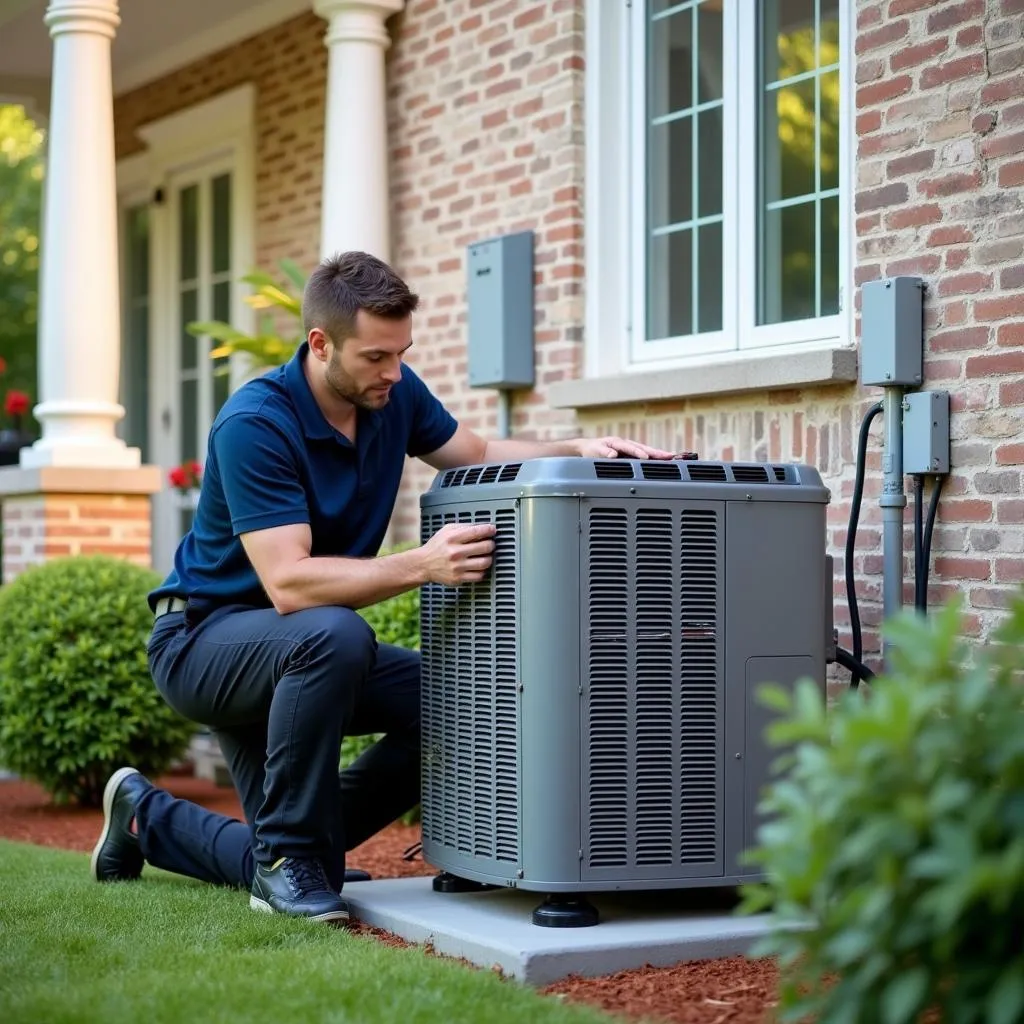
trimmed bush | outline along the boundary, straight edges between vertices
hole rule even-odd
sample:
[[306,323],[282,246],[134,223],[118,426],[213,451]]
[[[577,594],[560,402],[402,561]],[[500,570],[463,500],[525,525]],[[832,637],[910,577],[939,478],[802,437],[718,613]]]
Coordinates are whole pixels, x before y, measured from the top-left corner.
[[783,1020],[814,1019],[820,1024],[915,1024],[927,1009],[941,1010],[941,1019],[956,1024],[1013,1024],[1024,1019],[1024,720],[1024,600],[1018,598],[991,644],[970,650],[960,639],[960,599],[950,603],[929,621],[908,611],[885,630],[894,644],[891,671],[873,682],[870,695],[847,691],[830,713],[812,684],[802,685],[791,699],[780,689],[767,688],[764,698],[782,714],[769,730],[770,741],[787,746],[780,763],[787,775],[769,788],[762,807],[770,816],[752,858],[767,874],[767,884],[748,889],[743,910],[775,909],[779,930],[754,952],[778,954],[783,980],[779,1003]]
[[31,567],[0,590],[0,764],[22,776],[41,783],[57,802],[98,806],[108,774],[127,763],[152,776],[165,771],[184,751],[196,727],[168,707],[151,682],[145,648],[153,620],[145,596],[159,581],[157,574],[123,560],[105,556],[74,556]]

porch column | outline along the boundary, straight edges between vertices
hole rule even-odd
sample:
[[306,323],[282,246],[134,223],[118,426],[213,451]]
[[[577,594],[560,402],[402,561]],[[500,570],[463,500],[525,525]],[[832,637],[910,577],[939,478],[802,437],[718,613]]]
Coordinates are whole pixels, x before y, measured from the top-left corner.
[[42,437],[19,455],[22,467],[68,466],[95,469],[128,469],[140,466],[140,454],[115,436],[115,426],[125,413],[119,402],[120,314],[113,110],[110,50],[120,20],[117,0],[50,0],[44,19],[53,41],[52,78],[42,242],[40,252],[39,363],[40,404],[33,411],[42,428]]
[[325,43],[329,52],[322,197],[321,254],[326,256],[339,251],[362,250],[387,261],[390,257],[390,199],[388,183],[388,146],[384,54],[391,42],[384,20],[403,9],[405,0],[313,0],[314,11],[328,22]]

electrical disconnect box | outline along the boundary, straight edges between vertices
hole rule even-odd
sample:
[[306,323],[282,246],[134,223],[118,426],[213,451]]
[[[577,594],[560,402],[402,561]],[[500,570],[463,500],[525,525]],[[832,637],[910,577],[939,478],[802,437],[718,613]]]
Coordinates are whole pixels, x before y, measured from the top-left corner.
[[470,386],[503,389],[532,387],[534,383],[534,355],[533,232],[526,231],[477,242],[467,248],[467,287],[468,373]]
[[926,474],[947,474],[950,467],[950,397],[947,391],[912,392],[905,396],[903,404],[903,469],[907,475]]
[[918,386],[923,380],[923,305],[924,283],[918,277],[894,277],[865,283],[862,288],[861,359],[861,383],[870,386]]

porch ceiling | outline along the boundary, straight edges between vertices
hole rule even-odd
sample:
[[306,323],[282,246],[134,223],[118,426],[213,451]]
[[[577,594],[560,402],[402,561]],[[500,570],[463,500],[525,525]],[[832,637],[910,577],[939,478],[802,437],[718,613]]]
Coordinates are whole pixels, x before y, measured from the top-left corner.
[[[172,0],[120,0],[121,23],[112,47],[114,93],[124,92],[209,53],[214,52],[311,8],[310,0]],[[48,99],[52,44],[43,20],[48,0],[0,0],[0,100],[24,100],[33,105],[39,115],[45,114]]]

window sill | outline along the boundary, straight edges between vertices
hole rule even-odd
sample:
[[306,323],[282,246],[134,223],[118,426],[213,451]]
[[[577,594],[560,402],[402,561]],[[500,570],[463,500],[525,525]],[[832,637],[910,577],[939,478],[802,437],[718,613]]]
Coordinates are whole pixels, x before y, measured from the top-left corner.
[[856,350],[847,346],[766,355],[746,354],[743,358],[714,359],[690,366],[652,372],[637,372],[563,381],[551,386],[548,399],[552,407],[582,409],[723,395],[850,383],[858,380],[858,362]]

